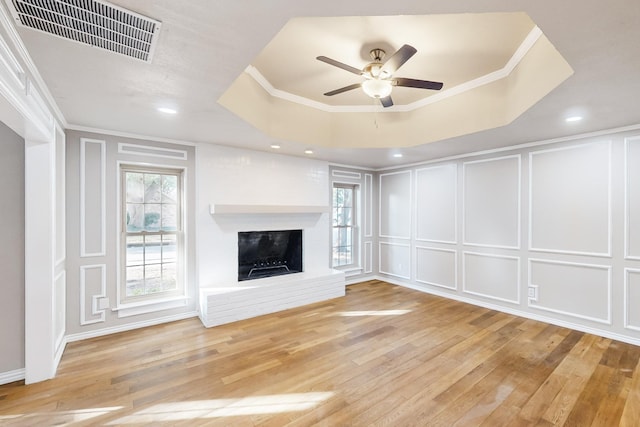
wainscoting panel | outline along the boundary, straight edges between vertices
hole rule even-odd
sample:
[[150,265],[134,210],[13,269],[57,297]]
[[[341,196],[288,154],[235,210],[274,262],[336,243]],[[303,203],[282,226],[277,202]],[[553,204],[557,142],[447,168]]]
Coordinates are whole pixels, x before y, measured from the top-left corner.
[[610,205],[611,144],[607,141],[539,151],[530,153],[530,249],[539,251],[606,256],[610,255],[611,230]]
[[106,264],[97,264],[95,265],[80,266],[80,325],[86,325],[103,322],[105,321],[105,310],[98,310],[98,298],[106,297]]
[[464,201],[463,210],[463,223],[464,243],[468,245],[507,248],[520,248],[520,180],[521,159],[520,155],[507,156],[463,163],[463,197]]
[[411,265],[411,252],[410,245],[406,244],[389,243],[381,242],[379,244],[379,269],[380,273],[387,274],[396,277],[406,279],[410,279]]
[[500,301],[518,304],[520,300],[520,261],[519,257],[503,256],[470,252],[463,252],[463,291],[466,293],[480,296]]
[[456,243],[457,239],[456,233],[457,213],[457,167],[456,163],[416,170],[416,240],[449,243]]
[[625,314],[625,327],[632,330],[640,331],[640,307],[638,303],[640,300],[640,269],[633,269],[627,268],[625,271],[625,292],[624,296]]
[[379,233],[381,237],[388,237],[409,239],[411,234],[411,171],[405,171],[401,172],[387,173],[380,175],[380,228]]
[[170,149],[158,147],[153,147],[146,145],[119,143],[118,146],[118,154],[129,154],[150,157],[164,158],[182,160],[187,160],[188,151],[184,150]]
[[80,257],[105,256],[106,220],[105,202],[106,198],[106,141],[81,138],[80,167]]
[[373,243],[370,241],[366,241],[368,242],[364,242],[364,257],[363,255],[364,263],[364,273],[369,274],[367,273],[372,273],[373,269]]
[[538,309],[607,324],[611,324],[611,270],[610,266],[563,262],[537,259],[529,259],[529,286],[537,289],[537,299],[529,300],[529,306]]
[[66,220],[65,171],[65,136],[64,131],[56,126],[55,139],[55,162],[56,164],[55,173],[55,262],[56,266],[64,262],[66,255],[66,229],[65,224]]
[[363,217],[364,223],[364,233],[365,237],[372,237],[373,233],[373,174],[365,174],[364,181],[364,213]]
[[332,176],[338,178],[348,178],[358,180],[362,179],[361,178],[361,173],[357,172],[338,170],[337,169],[332,171]]
[[416,249],[416,281],[418,282],[450,289],[457,289],[457,252],[452,250],[417,246]]
[[625,169],[626,173],[625,190],[625,236],[626,240],[625,245],[625,255],[627,259],[640,260],[640,137],[625,139],[626,152],[625,153]]
[[65,322],[66,318],[66,272],[62,271],[54,278],[54,305],[55,309],[54,316],[54,332],[55,346],[56,352],[62,344],[66,330],[66,326]]

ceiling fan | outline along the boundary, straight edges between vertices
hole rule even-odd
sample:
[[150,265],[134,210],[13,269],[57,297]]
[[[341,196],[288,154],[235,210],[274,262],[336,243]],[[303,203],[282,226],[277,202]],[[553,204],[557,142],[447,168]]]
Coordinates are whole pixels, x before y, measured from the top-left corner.
[[370,54],[373,61],[365,66],[362,70],[356,68],[324,56],[318,56],[316,59],[355,74],[363,76],[366,79],[360,83],[356,83],[324,93],[325,96],[332,96],[361,87],[368,96],[379,99],[383,107],[391,107],[393,103],[391,96],[393,86],[409,87],[422,89],[439,90],[443,87],[443,83],[430,81],[398,77],[393,77],[394,73],[418,51],[410,45],[405,44],[383,63],[386,52],[378,48],[370,50]]

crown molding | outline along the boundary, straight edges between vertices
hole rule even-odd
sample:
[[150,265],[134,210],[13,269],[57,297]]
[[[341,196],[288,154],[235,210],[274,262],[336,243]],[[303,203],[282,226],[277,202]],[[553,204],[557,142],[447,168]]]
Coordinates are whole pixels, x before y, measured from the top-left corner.
[[38,91],[46,101],[47,105],[54,117],[63,128],[67,128],[68,124],[62,112],[59,108],[36,66],[32,59],[13,22],[13,18],[9,16],[5,4],[0,7],[0,24],[5,31],[10,40],[10,44],[14,47],[21,61],[28,71],[28,75],[35,85]]

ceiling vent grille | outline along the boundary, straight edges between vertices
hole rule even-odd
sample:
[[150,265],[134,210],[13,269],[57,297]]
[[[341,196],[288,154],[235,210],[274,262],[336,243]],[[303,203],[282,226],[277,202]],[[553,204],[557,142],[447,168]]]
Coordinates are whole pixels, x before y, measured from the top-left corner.
[[108,3],[96,0],[7,0],[14,18],[19,25],[77,42],[93,46],[144,61],[151,62],[161,23],[157,21]]

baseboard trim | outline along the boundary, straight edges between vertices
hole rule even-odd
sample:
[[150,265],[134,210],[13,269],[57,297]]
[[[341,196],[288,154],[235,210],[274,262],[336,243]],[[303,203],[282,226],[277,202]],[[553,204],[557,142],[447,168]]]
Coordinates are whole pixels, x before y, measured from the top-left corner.
[[63,336],[56,351],[54,362],[54,376],[55,376],[66,347],[68,341],[66,336]]
[[619,341],[638,346],[640,346],[640,339],[619,334],[566,321],[533,313],[510,308],[494,304],[463,297],[458,295],[425,288],[414,284],[403,282],[399,280],[377,275],[373,279],[382,281],[399,286],[425,293],[430,294],[489,309],[501,312],[566,328],[602,337]]
[[1,373],[0,374],[0,385],[6,384],[18,381],[24,380],[25,378],[26,372],[24,368],[15,370]]
[[137,322],[106,328],[67,335],[65,338],[65,344],[68,343],[107,335],[156,325],[196,317],[200,314],[196,311],[192,311],[175,315],[162,317],[144,321]]

